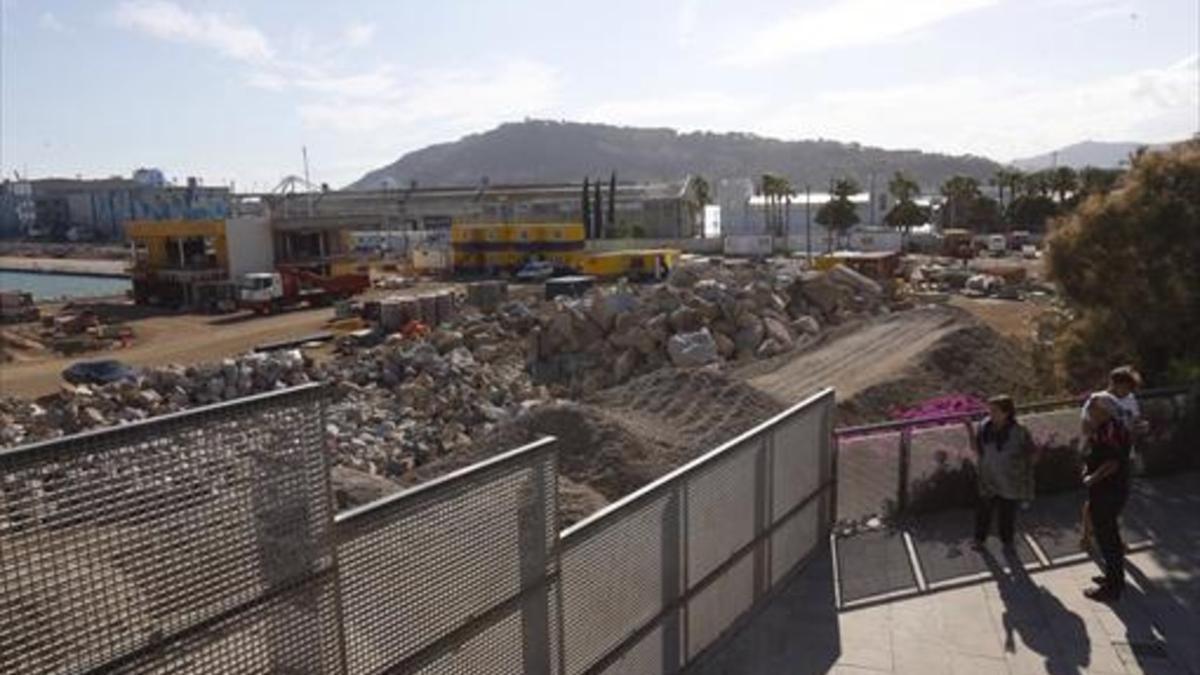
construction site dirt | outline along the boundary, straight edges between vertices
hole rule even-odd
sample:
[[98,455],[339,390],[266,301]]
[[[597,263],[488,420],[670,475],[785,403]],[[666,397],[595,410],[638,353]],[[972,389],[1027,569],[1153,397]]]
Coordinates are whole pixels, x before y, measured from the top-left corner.
[[[938,305],[891,309],[871,285],[849,274],[798,275],[765,268],[701,266],[666,284],[605,287],[579,300],[541,300],[534,285],[514,289],[501,309],[482,313],[457,295],[458,315],[425,335],[393,335],[371,348],[344,339],[274,356],[228,358],[267,342],[298,338],[328,328],[333,309],[298,310],[270,317],[173,315],[132,318],[139,337],[136,345],[104,356],[146,368],[139,381],[94,387],[66,388],[58,374],[72,359],[36,355],[4,365],[0,379],[0,411],[8,428],[2,446],[231,398],[314,379],[334,385],[326,436],[335,460],[334,486],[340,506],[354,505],[447,472],[544,435],[558,436],[563,479],[560,488],[563,520],[570,523],[765,420],[826,385],[838,389],[840,424],[877,420],[928,397],[948,394],[1028,396],[1033,388],[1029,352],[962,309]],[[418,284],[387,296],[460,289],[442,284]]]

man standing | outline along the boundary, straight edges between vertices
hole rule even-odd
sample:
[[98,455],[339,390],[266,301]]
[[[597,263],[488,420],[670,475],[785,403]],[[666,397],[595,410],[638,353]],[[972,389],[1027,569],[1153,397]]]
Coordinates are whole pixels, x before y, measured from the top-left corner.
[[1103,559],[1104,575],[1093,579],[1097,585],[1083,592],[1089,598],[1103,603],[1118,600],[1125,587],[1124,570],[1125,547],[1120,535],[1119,516],[1129,496],[1131,432],[1121,418],[1124,413],[1118,398],[1109,392],[1100,392],[1091,397],[1085,411],[1087,418],[1085,426],[1089,431],[1087,456],[1085,460],[1083,482],[1088,492],[1088,510],[1094,537]]

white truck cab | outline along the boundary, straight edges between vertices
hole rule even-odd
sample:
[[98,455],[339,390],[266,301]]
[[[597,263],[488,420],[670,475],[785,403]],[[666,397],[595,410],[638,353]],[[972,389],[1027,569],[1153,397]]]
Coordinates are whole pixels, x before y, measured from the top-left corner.
[[247,302],[268,302],[283,296],[283,288],[281,274],[274,272],[265,273],[248,273],[244,275],[239,289],[240,299]]

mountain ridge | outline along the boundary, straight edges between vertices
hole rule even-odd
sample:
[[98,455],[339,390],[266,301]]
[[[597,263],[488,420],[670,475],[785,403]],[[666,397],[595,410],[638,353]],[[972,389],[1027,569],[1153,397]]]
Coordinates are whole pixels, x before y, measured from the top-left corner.
[[1172,143],[1118,142],[1084,140],[1041,154],[1012,160],[1009,164],[1023,171],[1036,171],[1057,166],[1068,166],[1075,169],[1079,169],[1089,166],[1108,169],[1121,168],[1131,154],[1143,147],[1153,150],[1165,148]]
[[785,175],[798,190],[807,183],[818,190],[832,179],[852,176],[866,188],[874,172],[877,192],[883,190],[894,172],[901,169],[915,178],[925,190],[931,191],[952,175],[963,174],[985,181],[1004,165],[991,159],[972,155],[949,155],[909,149],[893,150],[823,139],[786,141],[744,132],[679,132],[669,128],[627,127],[601,124],[543,120],[504,123],[493,129],[406,153],[393,163],[370,171],[346,189],[359,190],[407,186],[414,180],[419,185],[477,185],[486,177],[490,183],[532,183],[582,180],[585,176],[606,178],[614,169],[621,181],[677,180],[688,173],[702,175],[712,183],[721,179],[756,178],[767,172]]

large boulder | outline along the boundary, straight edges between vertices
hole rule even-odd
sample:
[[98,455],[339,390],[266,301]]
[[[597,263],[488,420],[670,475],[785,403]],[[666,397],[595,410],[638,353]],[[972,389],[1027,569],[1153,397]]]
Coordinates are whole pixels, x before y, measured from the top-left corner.
[[783,351],[791,348],[794,342],[794,338],[788,329],[786,324],[774,317],[765,317],[763,321],[766,337],[780,346]]
[[879,283],[844,265],[838,264],[828,271],[827,278],[834,283],[849,287],[859,294],[863,294],[873,298],[878,298],[882,296],[883,290]]
[[842,302],[846,290],[829,279],[827,274],[806,279],[801,288],[801,293],[805,301],[818,309],[825,315],[830,315],[837,311]]
[[736,349],[739,355],[754,354],[756,350],[764,339],[765,331],[762,320],[758,317],[750,315],[739,321],[739,326],[734,338]]
[[817,335],[820,331],[820,324],[813,316],[800,316],[792,322],[792,326],[800,332],[807,335]]
[[684,368],[699,367],[720,361],[717,344],[709,330],[705,328],[694,332],[676,334],[669,339],[667,345],[668,354],[672,363],[677,367]]
[[697,331],[703,326],[703,317],[699,311],[688,306],[681,306],[669,314],[669,322],[674,332],[679,333],[685,333]]

